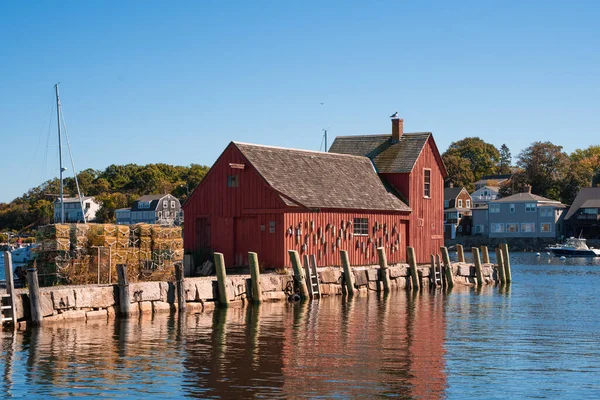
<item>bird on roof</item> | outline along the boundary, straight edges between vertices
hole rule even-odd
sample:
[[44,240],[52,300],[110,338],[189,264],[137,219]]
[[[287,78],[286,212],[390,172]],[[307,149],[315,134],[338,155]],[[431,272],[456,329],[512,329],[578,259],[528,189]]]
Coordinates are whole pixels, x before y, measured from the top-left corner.
[[396,112],[389,117],[391,118],[397,118],[398,116],[398,112]]

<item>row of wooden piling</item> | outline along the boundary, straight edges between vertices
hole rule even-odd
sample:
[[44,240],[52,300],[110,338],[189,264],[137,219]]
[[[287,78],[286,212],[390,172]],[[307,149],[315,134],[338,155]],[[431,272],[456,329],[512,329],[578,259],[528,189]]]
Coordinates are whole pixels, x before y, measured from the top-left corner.
[[[431,264],[435,278],[437,269],[442,281],[448,289],[452,289],[455,283],[448,250],[445,246],[440,248],[441,255],[431,255]],[[27,272],[32,324],[40,324],[43,318],[40,299],[37,269],[31,268]],[[127,317],[132,314],[131,302],[122,300],[130,298],[129,285],[127,277],[127,266],[123,264],[117,264],[120,313],[121,317]],[[227,278],[224,257],[222,253],[214,253],[215,266],[218,285],[218,303],[223,307],[229,306],[230,301],[226,285]],[[293,278],[301,300],[309,299],[309,292],[304,276],[299,254],[294,250],[288,251],[293,270]],[[262,302],[262,293],[260,285],[260,275],[258,257],[257,253],[249,252],[249,260],[251,283],[251,301],[256,304]],[[496,250],[498,278],[501,284],[509,284],[512,279],[511,275],[510,258],[507,244],[503,244]],[[476,271],[476,281],[478,286],[485,284],[481,265],[490,263],[488,249],[485,245],[480,248],[472,247],[473,261]],[[179,312],[184,312],[186,308],[186,298],[184,284],[184,265],[178,262],[175,266],[175,288]],[[345,290],[348,296],[353,296],[356,292],[354,278],[347,251],[340,249],[340,256],[345,284]],[[389,292],[391,288],[389,269],[386,257],[385,248],[381,247],[377,249],[379,264],[379,278],[382,283],[384,292]],[[410,276],[410,290],[421,290],[414,248],[409,246],[407,252]],[[465,262],[464,249],[462,245],[457,245],[458,262]]]

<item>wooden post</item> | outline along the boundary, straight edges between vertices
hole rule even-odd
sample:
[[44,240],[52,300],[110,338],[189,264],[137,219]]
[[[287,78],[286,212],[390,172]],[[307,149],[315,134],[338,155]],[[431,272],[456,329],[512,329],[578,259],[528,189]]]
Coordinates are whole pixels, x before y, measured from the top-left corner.
[[436,271],[435,266],[436,268],[435,262],[435,258],[434,254],[431,254],[430,257],[431,270],[430,275],[430,286],[435,286],[437,285],[436,276]]
[[509,244],[505,243],[501,245],[502,247],[504,266],[505,275],[506,283],[511,283],[512,279],[510,260],[509,250],[508,245]]
[[40,298],[39,287],[38,274],[36,268],[28,268],[26,274],[29,293],[30,305],[31,317],[31,321],[34,325],[38,325],[42,323],[43,317]]
[[485,264],[489,264],[490,262],[488,248],[487,246],[480,246],[482,263]]
[[408,245],[407,250],[408,258],[408,262],[410,267],[411,283],[412,283],[411,288],[418,290],[420,289],[416,259],[414,248]]
[[383,247],[378,247],[377,250],[380,270],[380,274],[383,285],[384,292],[390,292],[390,284],[389,271],[386,257],[385,248]]
[[503,254],[501,248],[497,248],[495,249],[497,261],[497,271],[499,280],[502,285],[506,284],[505,272]]
[[457,251],[458,262],[460,262],[464,263],[465,261],[464,250],[462,245],[458,244],[456,245]]
[[294,275],[294,279],[299,288],[301,300],[307,300],[309,296],[307,286],[302,273],[302,267],[299,256],[297,251],[293,250],[288,250],[289,257],[293,267]]
[[126,264],[116,264],[118,280],[119,292],[120,315],[126,318],[130,316],[131,312],[130,294],[129,289],[127,274],[127,268]]
[[259,263],[257,253],[253,252],[249,252],[248,256],[250,268],[251,281],[252,303],[259,304],[262,300],[262,293],[260,283],[260,276]]
[[311,279],[310,263],[308,254],[304,254],[303,257],[303,268],[301,272],[303,273],[303,277],[306,283],[308,291],[308,294],[311,300],[313,299],[314,295]]
[[226,282],[227,278],[226,274],[224,257],[222,253],[215,252],[214,254],[216,274],[217,275],[218,289],[219,302],[222,307],[229,307],[229,301],[228,294],[226,288]]
[[447,247],[442,246],[440,249],[445,267],[446,284],[449,289],[452,289],[454,285],[454,280],[452,268],[448,251]]
[[185,312],[186,306],[186,297],[184,279],[184,267],[183,263],[179,262],[175,264],[176,289],[178,304],[178,312]]
[[354,279],[353,273],[349,261],[348,254],[346,250],[340,250],[340,260],[341,258],[344,273],[344,277],[348,296],[352,296],[355,294]]
[[444,284],[444,280],[441,262],[441,258],[439,254],[436,254],[436,267],[439,273],[441,285],[443,288]]
[[482,286],[484,282],[483,280],[483,276],[481,262],[479,250],[476,246],[472,248],[473,259],[475,267],[476,273],[476,278],[477,284],[478,286]]

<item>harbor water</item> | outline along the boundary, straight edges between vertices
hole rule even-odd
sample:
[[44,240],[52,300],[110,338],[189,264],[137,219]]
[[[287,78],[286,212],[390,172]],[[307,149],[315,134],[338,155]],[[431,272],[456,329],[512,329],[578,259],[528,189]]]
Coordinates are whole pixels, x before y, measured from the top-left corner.
[[457,288],[448,294],[436,291],[413,294],[398,290],[386,296],[374,293],[347,301],[339,296],[312,303],[266,303],[258,307],[232,308],[198,315],[147,315],[130,320],[59,324],[26,331],[2,332],[0,366],[3,377],[0,386],[0,397],[41,398],[45,397],[220,398],[368,398],[381,397],[430,399],[499,398],[600,398],[600,295],[600,259],[575,259],[561,260],[546,254],[518,253],[512,255],[513,284],[509,287]]

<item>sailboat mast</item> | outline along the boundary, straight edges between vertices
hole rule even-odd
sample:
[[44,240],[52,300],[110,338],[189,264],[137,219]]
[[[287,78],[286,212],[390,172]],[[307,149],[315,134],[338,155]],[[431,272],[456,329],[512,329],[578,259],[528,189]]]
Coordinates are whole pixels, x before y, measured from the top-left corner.
[[59,160],[60,176],[59,174],[60,184],[60,192],[61,212],[61,216],[60,220],[63,224],[65,220],[64,213],[64,197],[63,178],[63,174],[64,170],[62,162],[62,140],[61,136],[60,107],[59,91],[58,86],[58,82],[55,86],[56,97],[57,109],[58,136]]

